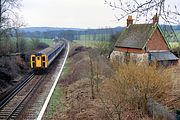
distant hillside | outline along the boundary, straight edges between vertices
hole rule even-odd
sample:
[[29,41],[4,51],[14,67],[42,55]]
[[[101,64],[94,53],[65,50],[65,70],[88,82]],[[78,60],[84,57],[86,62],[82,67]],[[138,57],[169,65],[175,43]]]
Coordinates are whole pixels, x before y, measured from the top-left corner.
[[[40,32],[55,31],[62,31],[67,30],[80,31],[84,31],[88,29],[76,28],[67,28],[61,27],[63,28],[59,27],[27,27],[25,28],[21,28],[22,31],[27,32]],[[110,29],[114,29],[112,30],[119,32],[117,31],[121,31],[124,27],[118,26],[119,27],[112,28]],[[180,30],[180,25],[175,25],[171,27],[176,31],[176,30]],[[167,25],[159,25],[162,27],[169,26]],[[89,29],[92,30],[98,30],[99,28],[95,29]]]
[[76,28],[67,28],[53,27],[25,27],[27,28],[22,28],[20,29],[24,32],[38,32],[36,31],[41,32],[54,31],[68,30],[72,30],[77,31],[83,30],[84,29]]
[[[87,31],[88,29],[76,28],[67,28],[53,27],[27,27],[25,28],[20,28],[20,30],[22,30],[24,32],[41,32],[56,31],[63,31],[67,30],[78,31]],[[125,27],[122,27],[118,26],[120,27],[111,28],[109,29],[113,29],[115,31],[120,31]],[[94,32],[94,30],[98,30],[99,28],[95,29],[91,29],[88,30],[93,30]],[[104,29],[106,28],[101,28]]]
[[56,38],[64,38],[69,40],[73,40],[82,38],[82,36],[87,37],[87,34],[89,39],[90,37],[88,36],[95,36],[92,38],[96,38],[95,37],[99,39],[100,38],[96,36],[101,36],[105,35],[110,37],[111,35],[121,31],[121,30],[125,28],[123,27],[107,28],[90,29],[73,28],[61,28],[45,27],[30,27],[26,28],[21,28],[21,29],[23,32],[24,37],[28,37],[45,38],[51,39]]
[[[174,25],[170,27],[174,28],[172,29],[174,30],[177,31],[175,30],[180,30],[180,25]],[[168,28],[171,26],[168,25],[162,25],[164,24],[160,25],[161,27],[162,28],[166,28],[164,27]]]

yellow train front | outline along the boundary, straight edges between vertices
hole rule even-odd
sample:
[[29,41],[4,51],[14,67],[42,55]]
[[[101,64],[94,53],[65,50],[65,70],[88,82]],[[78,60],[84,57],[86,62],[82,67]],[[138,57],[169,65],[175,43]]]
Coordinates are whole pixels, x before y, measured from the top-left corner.
[[31,55],[31,68],[39,70],[40,69],[46,69],[48,66],[48,60],[47,55],[40,53],[36,54]]
[[43,71],[49,67],[49,66],[53,61],[65,47],[65,43],[62,41],[58,43],[57,43],[51,47],[49,47],[37,53],[31,55],[30,58],[31,56],[30,60],[30,64],[31,68],[37,71]]

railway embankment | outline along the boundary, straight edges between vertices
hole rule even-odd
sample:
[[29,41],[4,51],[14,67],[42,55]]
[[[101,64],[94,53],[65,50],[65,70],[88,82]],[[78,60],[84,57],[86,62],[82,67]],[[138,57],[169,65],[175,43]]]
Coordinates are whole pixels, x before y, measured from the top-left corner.
[[19,56],[18,56],[12,55],[14,56],[0,56],[0,94],[7,90],[13,86],[14,86],[17,81],[20,80],[23,75],[27,73],[29,69],[27,63],[25,63],[23,59]]
[[[112,67],[107,60],[107,59],[102,56],[95,50],[91,48],[73,45],[71,45],[71,49],[69,55],[67,64],[65,66],[63,74],[60,79],[48,108],[46,114],[44,118],[49,120],[50,119],[72,120],[77,119],[89,120],[91,119],[100,120],[104,120],[112,118],[118,119],[118,112],[121,119],[145,120],[150,120],[155,116],[149,116],[149,114],[145,112],[143,113],[140,112],[140,109],[132,109],[131,103],[141,102],[140,100],[134,99],[134,101],[128,101],[128,97],[132,97],[136,98],[139,95],[143,95],[143,94],[135,92],[137,95],[131,93],[133,91],[129,91],[136,85],[143,85],[138,83],[131,84],[132,86],[127,85],[126,82],[122,83],[122,84],[127,86],[121,86],[121,88],[124,87],[124,89],[114,89],[116,85],[120,84],[120,82],[116,84],[112,84],[115,86],[108,86],[107,82],[112,79],[117,80],[112,77],[113,76],[119,79],[119,77],[114,75],[114,70],[118,66],[114,66],[113,70]],[[179,103],[180,103],[179,99],[175,102],[171,101],[171,105],[167,104],[166,105],[167,99],[172,99],[171,92],[171,86],[166,92],[170,92],[164,96],[157,96],[158,102],[159,103],[165,106],[167,105],[168,112],[174,113],[175,109],[179,109]],[[111,97],[105,98],[102,93],[103,91],[102,87],[109,88],[105,91],[110,91],[109,96],[116,98],[114,99],[109,98]],[[118,96],[119,91],[121,93],[125,90],[123,94],[124,98]],[[128,92],[133,96],[124,95]],[[115,107],[116,103],[121,103],[120,106],[116,106]],[[154,72],[152,71],[145,71],[148,73]],[[126,79],[130,75],[124,76]],[[120,72],[124,73],[126,69]],[[147,76],[143,76],[145,81],[146,77]],[[176,95],[173,97],[178,98],[178,96]],[[139,69],[136,69],[138,74]],[[157,83],[163,84],[158,82],[159,78],[158,78]],[[122,100],[127,99],[126,102]],[[140,87],[139,90],[143,90]],[[121,100],[122,102],[117,101]],[[112,92],[116,90],[116,92]],[[128,68],[131,69],[131,67]],[[177,76],[174,77],[177,78]]]

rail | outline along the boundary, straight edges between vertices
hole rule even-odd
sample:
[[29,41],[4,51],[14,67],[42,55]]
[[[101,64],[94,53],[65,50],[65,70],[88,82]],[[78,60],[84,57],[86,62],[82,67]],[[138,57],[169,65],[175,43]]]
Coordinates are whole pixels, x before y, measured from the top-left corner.
[[23,79],[19,81],[21,81],[13,90],[12,89],[10,93],[9,91],[5,97],[1,99],[0,104],[0,110],[15,96],[28,82],[34,75],[34,72],[32,71],[30,72],[22,78]]

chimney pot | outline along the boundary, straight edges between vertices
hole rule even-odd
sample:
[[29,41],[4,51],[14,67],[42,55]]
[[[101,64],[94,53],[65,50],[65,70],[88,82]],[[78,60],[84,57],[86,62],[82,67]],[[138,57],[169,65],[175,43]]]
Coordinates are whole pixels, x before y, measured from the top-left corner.
[[157,12],[152,19],[153,20],[153,24],[160,22],[159,21],[159,15],[158,17]]
[[127,21],[127,27],[132,24],[133,24],[133,20],[131,15],[129,15]]

